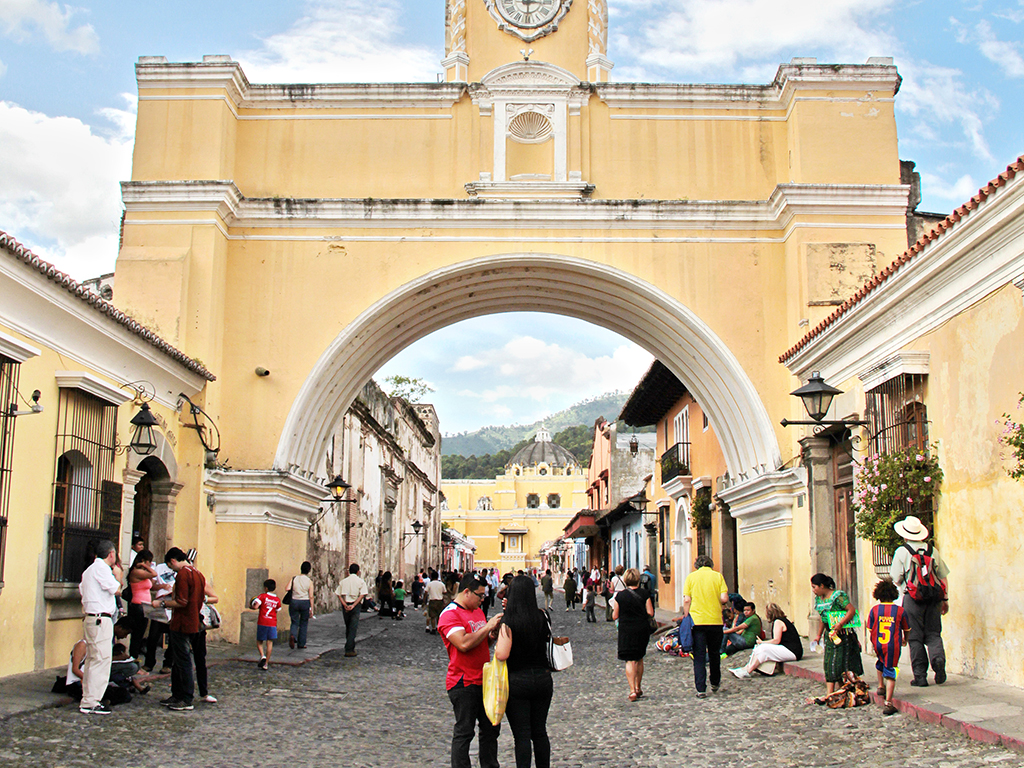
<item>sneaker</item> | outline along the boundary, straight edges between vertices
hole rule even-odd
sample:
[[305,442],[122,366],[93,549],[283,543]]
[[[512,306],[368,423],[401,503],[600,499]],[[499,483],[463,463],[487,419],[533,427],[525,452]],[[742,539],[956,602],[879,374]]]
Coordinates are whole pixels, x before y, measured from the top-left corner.
[[218,700],[213,696],[208,694],[200,697],[198,701],[202,703],[215,704]]
[[883,686],[879,686],[876,691],[877,695],[884,697],[885,695],[885,687]]
[[696,698],[701,699],[706,699],[707,697],[707,693],[702,691],[697,691],[696,694]]
[[947,676],[945,671],[944,666],[940,666],[935,669],[934,679],[936,684],[942,685],[946,682]]
[[356,657],[358,653],[354,650],[351,651],[346,651],[344,655],[346,656],[344,657]]
[[265,670],[267,669],[268,663],[266,657],[261,657],[261,658],[257,665],[258,669]]
[[750,673],[744,668],[736,668],[728,670],[735,676],[740,679],[745,679],[750,678]]
[[916,678],[910,682],[911,687],[928,687],[929,684],[926,678]]
[[169,706],[178,701],[173,695],[158,702],[163,706]]
[[296,640],[294,636],[290,635],[289,636],[289,645],[290,649],[295,649],[296,645]]
[[712,693],[716,693],[720,690],[720,685],[712,685],[711,687],[711,691]]
[[111,708],[101,703],[100,703],[90,708],[80,707],[80,712],[84,714],[97,715],[108,715],[112,713]]
[[172,704],[167,708],[171,711],[190,711],[194,710],[194,706],[192,702],[179,701]]
[[883,708],[883,715],[888,716],[896,714],[898,710],[895,705],[891,702],[886,702]]
[[172,668],[168,666],[163,666],[160,670],[159,674],[169,674],[172,672]]

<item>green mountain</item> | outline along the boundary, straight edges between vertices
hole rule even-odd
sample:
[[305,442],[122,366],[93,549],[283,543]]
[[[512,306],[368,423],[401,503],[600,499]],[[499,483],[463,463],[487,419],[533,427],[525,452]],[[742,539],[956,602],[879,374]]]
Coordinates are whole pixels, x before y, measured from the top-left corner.
[[[485,427],[478,430],[442,437],[442,455],[481,456],[485,454],[494,454],[500,451],[509,451],[523,440],[532,439],[540,427],[545,427],[553,436],[569,427],[584,426],[592,427],[599,416],[609,420],[616,419],[630,393],[625,392],[612,392],[581,402],[534,423],[527,425]],[[587,463],[587,456],[577,456],[582,463]],[[563,446],[571,451],[570,446]]]

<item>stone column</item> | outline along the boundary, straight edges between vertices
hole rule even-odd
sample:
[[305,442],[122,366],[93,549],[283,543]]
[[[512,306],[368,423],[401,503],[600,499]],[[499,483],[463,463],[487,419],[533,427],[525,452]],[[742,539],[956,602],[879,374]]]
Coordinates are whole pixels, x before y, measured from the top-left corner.
[[810,562],[812,572],[835,576],[836,563],[835,550],[835,505],[831,474],[831,461],[830,440],[826,437],[808,436],[799,441],[803,451],[803,462],[808,471],[810,535]]
[[128,561],[133,531],[134,513],[134,504],[137,484],[146,473],[133,469],[126,468],[123,472],[121,527],[120,541],[118,545],[118,552],[125,565]]

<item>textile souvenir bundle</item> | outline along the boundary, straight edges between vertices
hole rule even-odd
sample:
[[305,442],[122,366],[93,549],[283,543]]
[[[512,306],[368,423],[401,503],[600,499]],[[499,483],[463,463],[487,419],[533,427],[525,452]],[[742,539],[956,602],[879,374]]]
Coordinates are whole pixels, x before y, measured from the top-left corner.
[[851,708],[870,704],[870,697],[868,684],[852,672],[847,671],[844,676],[844,684],[832,693],[815,699],[815,703],[832,708]]

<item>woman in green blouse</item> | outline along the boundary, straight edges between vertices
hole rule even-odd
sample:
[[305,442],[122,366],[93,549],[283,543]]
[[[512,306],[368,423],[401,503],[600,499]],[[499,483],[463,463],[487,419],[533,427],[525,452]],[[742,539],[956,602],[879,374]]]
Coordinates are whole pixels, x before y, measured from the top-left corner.
[[821,617],[822,625],[816,640],[819,644],[827,629],[828,639],[824,644],[824,670],[827,694],[831,694],[848,670],[859,676],[863,675],[860,644],[855,629],[861,624],[856,608],[844,591],[836,589],[834,579],[819,572],[811,578],[812,591],[815,596],[815,609]]

